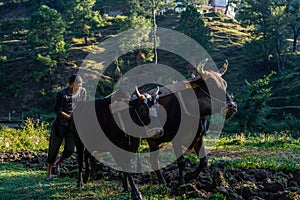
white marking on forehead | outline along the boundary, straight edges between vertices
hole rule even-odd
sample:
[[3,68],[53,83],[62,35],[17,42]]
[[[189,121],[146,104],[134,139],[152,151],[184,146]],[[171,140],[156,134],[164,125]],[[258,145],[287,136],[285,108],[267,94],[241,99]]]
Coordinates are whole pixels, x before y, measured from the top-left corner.
[[150,109],[149,107],[149,112],[150,116],[154,117],[158,117],[157,111],[156,107],[151,107]]
[[147,98],[152,98],[150,97],[152,96],[147,93],[143,94],[145,97],[145,98],[149,99]]

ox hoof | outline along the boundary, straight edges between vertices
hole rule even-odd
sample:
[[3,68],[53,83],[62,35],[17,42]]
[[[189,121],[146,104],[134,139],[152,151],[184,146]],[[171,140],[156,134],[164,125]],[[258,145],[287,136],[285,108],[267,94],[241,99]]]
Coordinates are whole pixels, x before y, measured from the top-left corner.
[[132,192],[132,199],[135,200],[142,200],[143,199],[141,193],[139,192]]

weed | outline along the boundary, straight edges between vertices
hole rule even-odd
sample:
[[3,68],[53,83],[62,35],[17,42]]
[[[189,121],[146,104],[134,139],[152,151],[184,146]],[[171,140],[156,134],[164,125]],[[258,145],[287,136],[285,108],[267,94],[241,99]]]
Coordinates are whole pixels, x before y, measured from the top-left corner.
[[24,149],[29,150],[43,150],[47,148],[48,146],[47,135],[49,134],[48,125],[47,123],[42,123],[44,122],[38,123],[34,123],[32,119],[27,119],[25,123],[25,126],[20,129],[9,128],[7,127],[2,127],[0,130],[0,149],[5,150],[20,150]]

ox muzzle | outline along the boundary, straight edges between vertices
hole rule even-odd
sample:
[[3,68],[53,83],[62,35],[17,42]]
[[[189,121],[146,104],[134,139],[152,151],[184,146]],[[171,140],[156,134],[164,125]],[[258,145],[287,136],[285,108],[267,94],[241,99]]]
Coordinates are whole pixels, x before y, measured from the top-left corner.
[[226,106],[223,107],[221,112],[222,114],[225,118],[226,119],[228,119],[232,117],[237,111],[237,105],[236,103],[232,101],[228,101],[227,103],[226,101]]
[[155,105],[150,108],[149,109],[149,113],[151,120],[152,123],[147,127],[146,134],[148,138],[159,138],[163,136],[164,134],[164,130],[158,117],[157,109],[158,105]]

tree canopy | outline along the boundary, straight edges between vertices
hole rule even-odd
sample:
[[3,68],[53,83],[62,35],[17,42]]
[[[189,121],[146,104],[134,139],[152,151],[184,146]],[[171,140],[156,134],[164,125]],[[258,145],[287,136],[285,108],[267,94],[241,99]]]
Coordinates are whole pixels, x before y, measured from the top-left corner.
[[177,30],[181,32],[194,39],[195,40],[207,50],[209,49],[209,40],[208,31],[200,14],[197,10],[193,5],[188,5],[186,9],[181,15],[179,23],[177,27]]
[[[248,45],[248,52],[256,52],[249,58],[257,63],[262,63],[270,69],[277,70],[282,72],[286,69],[287,54],[290,50],[288,49],[291,47],[287,41],[288,39],[292,38],[291,29],[293,30],[294,37],[293,51],[296,51],[296,43],[299,36],[299,8],[294,0],[285,1],[281,0],[271,0],[261,1],[243,0],[241,4],[240,10],[238,14],[238,18],[243,25],[248,26],[253,26],[254,28],[252,34],[254,38]],[[254,49],[260,49],[260,51],[254,51]],[[298,12],[294,11],[298,9]]]
[[50,8],[46,5],[42,5],[39,10],[33,13],[30,19],[29,24],[29,33],[27,41],[31,46],[34,51],[39,52],[45,54],[52,55],[54,58],[60,55],[64,55],[66,52],[66,46],[64,40],[64,35],[66,28],[66,24],[62,18],[61,14],[54,9]]

